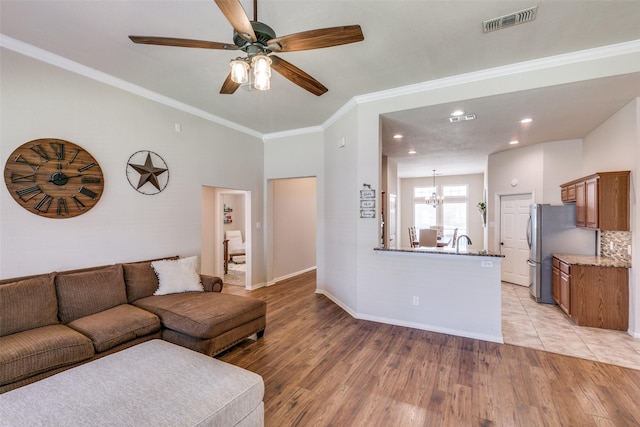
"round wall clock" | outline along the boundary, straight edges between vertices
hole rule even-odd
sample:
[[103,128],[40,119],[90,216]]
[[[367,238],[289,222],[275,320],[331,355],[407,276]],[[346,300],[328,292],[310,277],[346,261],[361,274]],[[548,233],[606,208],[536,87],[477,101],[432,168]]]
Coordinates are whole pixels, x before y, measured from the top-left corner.
[[59,139],[45,138],[27,142],[15,149],[6,162],[4,176],[6,186],[15,201],[26,210],[43,217],[60,219],[74,217],[85,213],[95,206],[102,195],[104,184],[102,171],[96,159],[88,152],[74,143]]
[[169,170],[167,164],[160,155],[148,150],[141,150],[131,155],[127,163],[126,172],[127,178],[131,186],[137,191],[143,194],[150,195],[159,193],[165,189],[168,183],[169,177]]

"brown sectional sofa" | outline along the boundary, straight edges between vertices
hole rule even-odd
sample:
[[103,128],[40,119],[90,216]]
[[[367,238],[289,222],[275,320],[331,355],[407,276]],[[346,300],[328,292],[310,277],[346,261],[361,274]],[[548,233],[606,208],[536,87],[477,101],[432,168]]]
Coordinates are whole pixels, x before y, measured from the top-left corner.
[[158,279],[149,260],[11,279],[0,279],[0,394],[70,368],[152,339],[159,338],[211,356],[215,355],[256,333],[262,337],[266,324],[266,303],[256,299],[221,293],[223,284],[221,278],[201,275],[201,281],[204,291],[153,295],[158,287]]

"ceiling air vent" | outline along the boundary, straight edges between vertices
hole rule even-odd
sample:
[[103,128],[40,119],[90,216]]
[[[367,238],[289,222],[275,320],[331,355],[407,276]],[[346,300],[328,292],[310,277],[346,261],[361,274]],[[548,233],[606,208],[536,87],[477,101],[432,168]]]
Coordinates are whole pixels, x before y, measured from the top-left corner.
[[506,15],[488,20],[483,21],[483,33],[486,33],[510,27],[516,25],[532,21],[536,18],[538,5],[536,6]]

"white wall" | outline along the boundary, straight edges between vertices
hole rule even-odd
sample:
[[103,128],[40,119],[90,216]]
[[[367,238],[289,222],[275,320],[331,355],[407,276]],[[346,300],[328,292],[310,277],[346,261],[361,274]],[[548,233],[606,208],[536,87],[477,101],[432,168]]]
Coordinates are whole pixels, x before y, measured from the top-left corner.
[[[95,81],[2,48],[0,82],[2,89],[0,100],[0,160],[5,164],[10,153],[18,146],[33,139],[50,137],[68,140],[88,150],[100,163],[105,179],[104,193],[98,204],[84,215],[67,219],[46,219],[26,211],[13,200],[3,184],[0,193],[0,277],[4,278],[170,255],[200,255],[201,185],[248,189],[255,195],[253,216],[263,217],[263,144],[261,140]],[[132,153],[142,149],[149,149],[161,155],[168,164],[170,175],[168,186],[162,193],[152,196],[138,194],[129,184],[125,175],[126,162]],[[253,247],[254,259],[263,259],[263,243],[261,237]],[[175,132],[174,123],[182,124],[182,133]],[[264,265],[260,261],[257,267],[264,270]]]
[[[325,161],[324,170],[324,215],[325,223],[323,264],[318,263],[318,271],[322,272],[317,285],[318,289],[334,296],[334,300],[348,310],[354,310],[357,306],[356,286],[357,258],[358,249],[356,246],[359,209],[359,191],[362,187],[362,182],[358,179],[357,170],[359,148],[358,144],[357,111],[352,109],[330,126],[325,133],[324,156]],[[346,145],[340,148],[338,143],[342,138],[346,138]],[[374,232],[373,242],[377,237],[377,231]],[[369,220],[369,222],[377,224],[377,220]],[[377,185],[377,180],[368,182]]]
[[223,194],[222,196],[223,206],[223,210],[225,204],[233,211],[229,212],[225,212],[221,211],[222,215],[227,214],[231,215],[232,223],[223,223],[223,231],[232,230],[241,230],[243,241],[246,241],[245,220],[244,194]]
[[560,191],[560,184],[567,182],[580,177],[582,172],[582,140],[569,140],[545,143],[521,147],[489,155],[488,166],[488,246],[491,251],[499,251],[500,210],[496,202],[498,195],[533,193],[535,203],[561,204]]
[[638,191],[640,184],[640,97],[628,104],[584,138],[584,153],[582,174],[577,177],[584,176],[597,172],[624,170],[631,170],[630,221],[630,226],[632,242],[632,265],[636,267],[630,269],[630,317],[629,332],[640,339],[640,269],[636,266],[640,265],[640,221],[638,207]]
[[316,267],[316,213],[317,207],[316,178],[293,178],[273,180],[273,208],[272,212],[274,241],[272,249],[273,257],[273,273],[275,281],[307,271]]
[[[316,256],[313,264],[307,265],[305,269],[312,265],[320,266],[324,265],[324,144],[324,134],[317,129],[311,129],[306,132],[301,132],[294,135],[272,135],[267,138],[264,144],[265,160],[265,183],[266,205],[265,215],[266,221],[264,232],[266,243],[266,251],[265,255],[268,283],[272,282],[279,277],[275,270],[275,245],[282,237],[275,235],[274,210],[276,202],[273,195],[273,183],[279,179],[307,177],[315,177],[316,210],[315,214],[316,228],[315,250]],[[319,267],[317,273],[318,284],[323,282],[323,269]]]

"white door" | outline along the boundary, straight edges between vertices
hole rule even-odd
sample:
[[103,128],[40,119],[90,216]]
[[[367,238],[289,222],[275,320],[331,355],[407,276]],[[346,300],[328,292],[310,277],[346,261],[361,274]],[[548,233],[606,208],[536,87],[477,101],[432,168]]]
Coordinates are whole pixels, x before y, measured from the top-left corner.
[[526,231],[529,214],[529,206],[533,203],[532,194],[527,194],[505,195],[500,197],[501,217],[500,215],[501,227],[500,239],[501,252],[504,257],[502,264],[502,281],[508,282],[523,286],[529,286],[530,282],[529,277],[529,267],[527,263],[529,256],[529,250],[526,237]]

